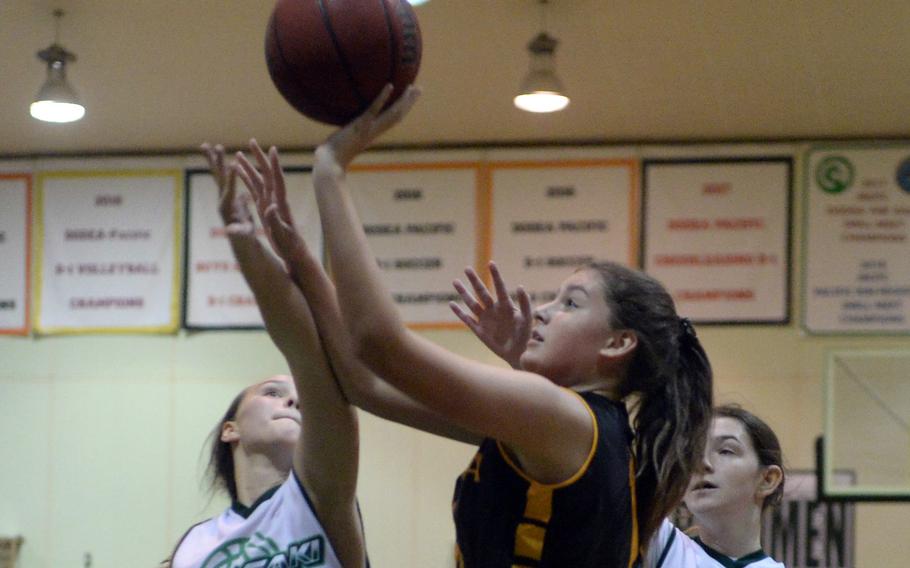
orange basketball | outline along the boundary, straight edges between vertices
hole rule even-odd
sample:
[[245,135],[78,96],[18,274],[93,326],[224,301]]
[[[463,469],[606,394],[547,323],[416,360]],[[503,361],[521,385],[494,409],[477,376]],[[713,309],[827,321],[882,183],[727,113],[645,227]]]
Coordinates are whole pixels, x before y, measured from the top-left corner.
[[363,112],[388,82],[395,87],[387,106],[394,102],[416,78],[421,60],[422,44],[419,26],[413,9],[406,0],[277,0],[267,28],[265,51],[268,68],[272,80],[283,97],[297,110],[311,119],[335,125],[345,124]]

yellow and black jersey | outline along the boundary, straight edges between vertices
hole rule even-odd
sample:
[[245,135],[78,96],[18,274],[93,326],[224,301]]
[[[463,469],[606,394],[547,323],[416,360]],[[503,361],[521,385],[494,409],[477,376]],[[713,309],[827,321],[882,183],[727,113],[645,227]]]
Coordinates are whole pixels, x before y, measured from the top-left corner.
[[457,480],[453,505],[457,539],[457,566],[465,568],[603,568],[608,567],[625,568],[631,564],[630,555],[637,550],[637,526],[634,520],[634,470],[630,448],[632,435],[624,405],[595,394],[587,393],[580,395],[591,413],[595,426],[594,442],[587,459],[579,471],[568,480],[557,484],[542,484],[530,479],[510,457],[502,445],[493,439],[484,440],[468,468]]

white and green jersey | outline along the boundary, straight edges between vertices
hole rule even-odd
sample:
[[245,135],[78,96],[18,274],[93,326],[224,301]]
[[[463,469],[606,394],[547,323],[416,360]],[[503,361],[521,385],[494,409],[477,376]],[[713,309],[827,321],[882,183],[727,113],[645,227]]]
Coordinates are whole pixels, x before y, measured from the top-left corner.
[[694,540],[678,529],[670,521],[665,520],[656,535],[652,538],[647,555],[641,568],[785,568],[784,564],[777,562],[760,550],[736,559],[728,557],[704,544],[699,540]]
[[173,554],[171,568],[235,568],[308,567],[341,568],[340,563],[315,513],[307,494],[293,471],[285,482],[262,495],[250,508],[236,502],[220,515],[194,526],[186,533]]

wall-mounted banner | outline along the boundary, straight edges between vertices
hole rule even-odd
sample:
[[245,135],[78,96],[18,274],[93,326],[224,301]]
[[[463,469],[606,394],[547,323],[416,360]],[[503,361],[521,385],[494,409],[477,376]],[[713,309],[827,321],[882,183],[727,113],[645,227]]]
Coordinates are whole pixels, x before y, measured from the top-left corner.
[[28,333],[31,213],[31,174],[0,174],[0,268],[0,334],[23,335]]
[[528,292],[534,304],[548,302],[554,298],[562,281],[578,268],[591,262],[608,260],[634,266],[637,258],[637,162],[630,159],[491,163],[491,258],[496,261],[510,290],[521,284]]
[[37,210],[38,260],[35,330],[43,334],[98,332],[174,332],[178,327],[179,237],[181,230],[181,172],[168,170],[137,171],[55,172],[38,175]]
[[645,160],[643,168],[643,199],[644,219],[642,235],[643,266],[645,271],[663,283],[674,297],[678,313],[700,323],[787,323],[789,319],[790,204],[792,188],[792,160],[787,157],[763,158],[716,158],[685,160]]
[[404,321],[412,327],[461,327],[461,323],[448,307],[449,301],[460,299],[450,282],[463,273],[464,267],[477,265],[478,167],[472,163],[366,165],[352,168],[347,179],[371,248],[384,275],[386,283],[401,311]]
[[[208,170],[194,170],[187,173],[187,226],[184,328],[197,329],[260,328],[263,324],[256,302],[241,273],[230,247],[218,209],[218,190]],[[285,172],[285,182],[295,224],[313,253],[321,259],[323,252],[322,232],[309,169],[287,168]],[[254,217],[260,238],[266,248],[270,248],[255,212],[255,207],[250,202],[250,210]],[[244,191],[242,183],[238,181],[238,191]]]
[[815,147],[807,151],[804,228],[804,326],[812,333],[910,333],[910,145],[867,147]]

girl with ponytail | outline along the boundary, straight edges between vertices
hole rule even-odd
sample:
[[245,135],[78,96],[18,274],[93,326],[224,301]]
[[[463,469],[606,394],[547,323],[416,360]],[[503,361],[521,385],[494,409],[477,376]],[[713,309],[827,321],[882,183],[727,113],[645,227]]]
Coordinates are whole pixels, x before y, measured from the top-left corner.
[[[480,442],[477,454],[456,482],[454,508],[458,565],[468,568],[625,568],[634,564],[660,521],[679,501],[703,446],[711,401],[711,373],[706,357],[689,325],[677,317],[671,298],[659,283],[643,274],[607,263],[578,270],[563,282],[555,299],[532,310],[526,298],[520,311],[526,321],[507,348],[516,370],[475,362],[436,345],[406,328],[387,289],[346,186],[346,171],[352,160],[380,135],[402,119],[419,94],[412,86],[384,112],[390,84],[364,114],[333,134],[315,152],[313,179],[340,312],[337,326],[327,325],[334,307],[315,298],[329,295],[318,271],[296,275],[324,340],[350,348],[331,352],[332,365],[349,356],[373,372],[337,375],[348,401],[382,416],[460,440]],[[298,239],[293,225],[281,217],[286,204],[279,175],[266,175],[266,192],[274,201],[266,217],[284,260],[293,265]],[[465,317],[480,329],[489,305],[482,297]],[[635,397],[638,411],[630,422],[623,399]]]
[[[593,264],[580,270],[595,273],[603,284],[604,299],[610,311],[609,324],[612,329],[627,329],[635,334],[637,345],[626,372],[626,378],[617,394],[632,410],[633,454],[637,463],[635,479],[637,507],[636,517],[642,551],[667,515],[682,501],[690,478],[696,470],[704,448],[707,429],[711,415],[712,369],[691,322],[677,316],[672,299],[660,283],[644,273],[610,262]],[[454,283],[469,312],[453,302],[452,309],[492,351],[516,368],[521,366],[521,356],[531,335],[532,312],[529,297],[521,286],[516,293],[517,304],[512,301],[495,263],[490,263],[490,272],[495,291],[495,299],[472,268],[465,271],[473,293],[459,280]]]

